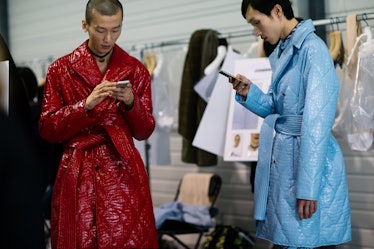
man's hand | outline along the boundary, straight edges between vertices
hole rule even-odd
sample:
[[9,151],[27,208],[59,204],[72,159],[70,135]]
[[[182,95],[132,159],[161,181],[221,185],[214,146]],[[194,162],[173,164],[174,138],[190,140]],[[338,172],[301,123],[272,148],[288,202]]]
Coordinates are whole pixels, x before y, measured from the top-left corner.
[[248,93],[250,86],[251,83],[245,76],[238,74],[236,75],[236,79],[229,77],[229,81],[232,85],[233,88],[238,94],[243,96],[246,97]]
[[312,215],[316,212],[317,208],[317,201],[313,200],[307,200],[299,199],[298,202],[298,215],[300,220],[304,219],[308,219],[312,217]]
[[103,101],[106,97],[111,96],[112,96],[113,92],[116,88],[116,84],[115,82],[103,81],[102,83],[98,84],[87,98],[86,101],[85,107],[86,111],[92,110],[95,106]]
[[117,101],[121,101],[127,106],[132,106],[134,99],[134,95],[132,91],[132,85],[129,83],[121,87],[116,87],[116,82],[104,81],[103,82],[96,86],[89,96],[87,98],[85,107],[86,111],[92,110],[96,105],[102,102],[105,98],[110,97],[116,100]]
[[115,98],[117,101],[121,101],[127,106],[132,106],[134,99],[134,95],[132,91],[132,87],[131,83],[128,83],[123,86],[119,87],[116,87],[113,92],[111,97]]

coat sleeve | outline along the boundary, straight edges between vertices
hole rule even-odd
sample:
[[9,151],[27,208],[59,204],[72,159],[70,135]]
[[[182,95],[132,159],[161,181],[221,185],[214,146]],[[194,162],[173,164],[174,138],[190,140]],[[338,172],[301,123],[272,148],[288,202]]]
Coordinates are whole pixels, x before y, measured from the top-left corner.
[[132,132],[133,137],[138,140],[142,140],[146,139],[151,135],[154,130],[155,126],[155,121],[154,117],[152,113],[153,111],[151,89],[151,81],[150,76],[146,68],[142,65],[138,65],[135,70],[134,79],[133,79],[135,88],[134,91],[134,102],[133,106],[130,110],[126,110],[122,104],[122,110],[124,114],[126,121],[130,128]]
[[335,116],[336,106],[340,86],[337,78],[334,66],[326,46],[321,42],[313,40],[306,49],[304,56],[305,60],[305,72],[300,72],[305,76],[303,80],[306,88],[305,103],[301,130],[299,168],[297,174],[297,199],[319,200],[319,191],[323,177],[323,169],[328,164],[327,159],[328,148],[332,137],[331,131]]
[[80,100],[73,104],[65,105],[63,95],[61,78],[57,75],[65,75],[60,71],[62,67],[58,63],[55,63],[50,67],[47,75],[43,97],[43,101],[42,110],[39,121],[39,134],[45,139],[50,142],[64,142],[72,137],[93,122],[93,121],[87,114],[85,110],[85,99]]
[[240,95],[236,94],[235,99],[246,108],[250,110],[250,111],[263,118],[264,118],[270,114],[274,113],[274,104],[272,90],[270,90],[268,94],[266,94],[256,85],[252,83],[249,91],[246,98],[245,98]]

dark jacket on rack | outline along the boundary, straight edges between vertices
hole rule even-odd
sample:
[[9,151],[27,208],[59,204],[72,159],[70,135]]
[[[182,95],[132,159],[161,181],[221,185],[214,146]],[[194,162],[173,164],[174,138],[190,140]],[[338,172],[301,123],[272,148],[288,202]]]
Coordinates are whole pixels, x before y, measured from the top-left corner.
[[182,157],[182,161],[189,163],[195,163],[199,166],[212,166],[217,164],[217,156],[209,152],[197,148],[192,145],[193,140],[207,104],[194,90],[194,86],[204,75],[204,69],[214,60],[217,55],[217,50],[219,43],[218,33],[213,30],[208,29],[204,30],[197,30],[191,36],[188,50],[185,61],[182,77],[179,105],[178,133],[183,136]]

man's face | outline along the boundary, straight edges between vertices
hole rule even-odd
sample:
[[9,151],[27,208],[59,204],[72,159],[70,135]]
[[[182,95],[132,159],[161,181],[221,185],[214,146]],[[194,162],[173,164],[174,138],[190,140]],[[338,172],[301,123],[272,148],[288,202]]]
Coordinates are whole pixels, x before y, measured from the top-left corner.
[[256,36],[260,36],[263,40],[268,42],[271,44],[276,44],[280,38],[281,30],[281,23],[276,13],[277,9],[276,10],[275,6],[271,12],[271,16],[268,16],[256,10],[249,6],[247,10],[246,17],[247,22],[253,26]]
[[94,9],[92,15],[92,20],[89,25],[84,19],[82,23],[83,30],[87,31],[89,35],[89,41],[88,46],[97,54],[101,55],[106,53],[110,51],[113,47],[119,37],[121,33],[122,27],[122,15],[120,11],[116,14],[111,16],[102,15]]

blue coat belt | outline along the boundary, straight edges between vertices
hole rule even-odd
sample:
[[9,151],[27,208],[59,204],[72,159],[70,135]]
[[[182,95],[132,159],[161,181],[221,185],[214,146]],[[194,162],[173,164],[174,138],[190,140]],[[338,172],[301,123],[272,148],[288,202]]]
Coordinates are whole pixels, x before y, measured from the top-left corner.
[[255,185],[254,198],[254,216],[255,220],[264,220],[266,213],[266,208],[268,196],[270,173],[270,167],[271,163],[274,139],[274,131],[285,135],[294,136],[300,136],[301,131],[302,115],[287,115],[271,114],[266,117],[263,122],[260,133],[259,152],[259,156],[257,165],[256,170]]

